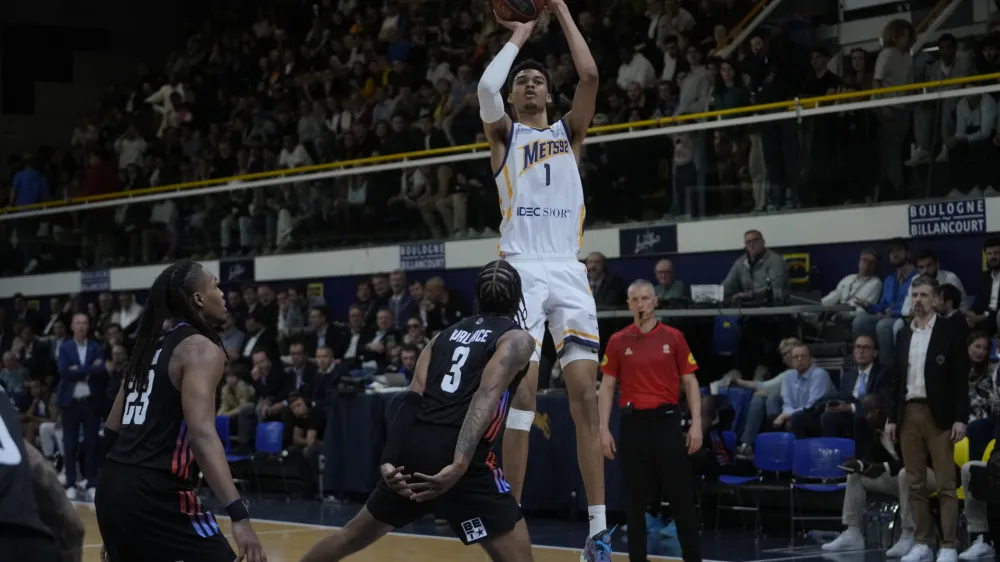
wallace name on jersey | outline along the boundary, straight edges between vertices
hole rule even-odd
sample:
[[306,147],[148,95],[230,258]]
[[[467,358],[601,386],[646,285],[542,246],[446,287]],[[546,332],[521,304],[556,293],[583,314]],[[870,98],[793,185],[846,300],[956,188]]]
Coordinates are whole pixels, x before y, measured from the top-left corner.
[[460,329],[456,329],[450,336],[449,341],[468,345],[474,343],[488,343],[492,330],[488,329],[479,329],[474,332],[470,332]]

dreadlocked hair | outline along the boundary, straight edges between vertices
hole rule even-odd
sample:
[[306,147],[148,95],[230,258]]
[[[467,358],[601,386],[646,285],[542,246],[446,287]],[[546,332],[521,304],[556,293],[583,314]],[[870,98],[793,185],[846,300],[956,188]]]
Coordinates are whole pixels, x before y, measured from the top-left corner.
[[164,332],[164,323],[168,321],[174,325],[179,322],[186,323],[220,346],[224,347],[220,338],[213,327],[209,325],[193,307],[191,298],[200,280],[203,269],[199,263],[186,259],[171,264],[158,275],[152,286],[143,311],[139,319],[134,349],[124,372],[123,381],[126,388],[137,389],[141,392],[146,390],[148,383],[148,374],[155,351]]
[[480,313],[501,316],[505,316],[510,318],[523,328],[527,326],[527,315],[522,290],[521,279],[517,270],[506,261],[502,260],[496,260],[489,263],[480,270],[476,282],[476,292]]

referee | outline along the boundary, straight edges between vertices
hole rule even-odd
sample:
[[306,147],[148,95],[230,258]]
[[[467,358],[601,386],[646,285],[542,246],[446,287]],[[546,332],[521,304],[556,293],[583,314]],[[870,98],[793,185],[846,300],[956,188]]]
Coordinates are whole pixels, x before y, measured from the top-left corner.
[[682,379],[689,404],[693,428],[701,428],[700,388],[694,374],[698,367],[681,332],[660,323],[655,316],[657,301],[652,283],[639,279],[628,288],[628,307],[633,314],[634,323],[613,335],[608,342],[601,366],[604,376],[599,395],[602,446],[608,458],[614,459],[615,442],[608,428],[616,380],[620,385],[621,428],[620,439],[627,519],[629,562],[647,562],[645,513],[649,498],[657,489],[666,491],[674,516],[684,562],[701,562],[700,540],[691,467],[688,456],[702,448],[702,431],[689,431],[685,442],[678,403]]

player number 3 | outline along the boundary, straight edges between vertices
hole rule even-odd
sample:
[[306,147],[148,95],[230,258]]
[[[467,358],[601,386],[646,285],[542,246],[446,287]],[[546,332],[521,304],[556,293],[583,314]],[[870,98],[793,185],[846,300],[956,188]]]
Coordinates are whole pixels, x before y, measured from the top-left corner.
[[459,388],[462,375],[461,370],[468,358],[469,352],[469,347],[465,346],[455,348],[452,357],[452,365],[449,373],[445,374],[441,382],[441,386],[442,390],[448,393],[453,393]]

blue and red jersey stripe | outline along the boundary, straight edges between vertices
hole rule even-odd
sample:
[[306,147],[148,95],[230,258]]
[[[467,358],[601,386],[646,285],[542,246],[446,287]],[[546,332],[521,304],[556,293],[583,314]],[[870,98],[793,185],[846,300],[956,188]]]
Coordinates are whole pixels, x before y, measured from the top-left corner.
[[507,410],[507,406],[510,398],[510,390],[506,389],[493,415],[489,427],[483,438],[489,443],[492,443],[500,433]]
[[178,492],[179,496],[181,513],[187,515],[196,533],[201,537],[206,538],[220,534],[220,530],[214,515],[210,512],[204,512],[200,501],[193,490],[183,490]]
[[171,464],[171,473],[184,481],[190,477],[190,469],[194,459],[193,453],[190,449],[190,444],[188,439],[186,423],[182,421],[178,434]]

